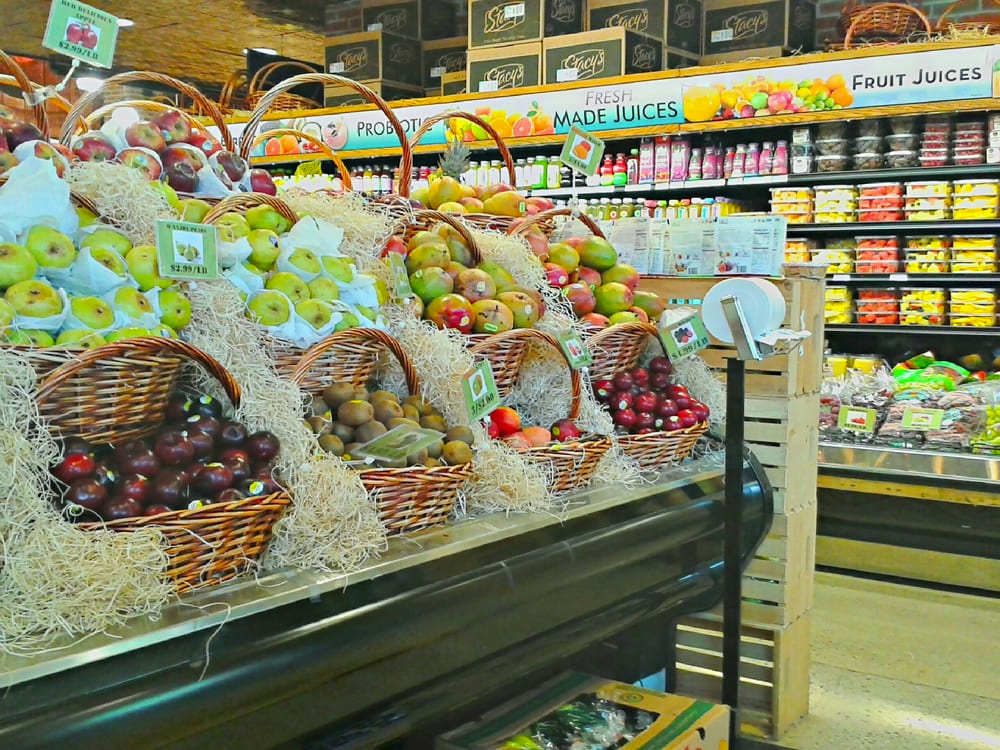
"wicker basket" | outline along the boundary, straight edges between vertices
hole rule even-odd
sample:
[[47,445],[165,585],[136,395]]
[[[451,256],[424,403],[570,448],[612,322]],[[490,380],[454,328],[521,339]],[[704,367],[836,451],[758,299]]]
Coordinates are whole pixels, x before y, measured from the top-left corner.
[[[935,25],[935,31],[940,34],[947,34],[977,36],[985,36],[1000,35],[1000,10],[1000,0],[991,0],[994,11],[974,18],[967,18],[959,22],[947,21],[947,17],[958,8],[967,4],[970,0],[957,0],[946,8]],[[983,11],[987,8],[988,0],[983,5]]]
[[229,115],[239,111],[248,111],[250,108],[246,103],[245,99],[241,99],[237,97],[237,93],[242,87],[248,83],[247,76],[244,68],[240,68],[231,73],[226,81],[221,91],[217,105],[219,111],[225,115]]
[[655,432],[638,435],[626,435],[618,437],[618,444],[624,454],[636,461],[644,471],[655,471],[680,462],[689,456],[698,441],[708,430],[708,423],[701,423],[685,429],[671,432]]
[[[472,464],[454,466],[416,467],[393,469],[366,469],[359,472],[362,483],[375,504],[380,521],[391,536],[406,533],[445,523],[453,511],[460,489],[472,475]],[[403,371],[409,393],[417,396],[421,388],[417,374],[399,342],[387,334],[376,329],[349,329],[335,334],[312,346],[305,354],[290,379],[312,395],[317,395],[331,382],[347,382],[357,385],[365,385],[384,356],[389,353],[397,360]]]
[[[0,49],[0,68],[12,77],[14,81],[24,94],[30,95],[34,93],[36,86],[28,77],[16,61]],[[44,102],[30,106],[30,108],[36,125],[46,137],[50,134],[47,114]]]
[[874,5],[852,8],[848,13],[850,20],[846,27],[843,45],[843,49],[849,49],[854,45],[896,44],[907,41],[913,41],[922,36],[930,36],[933,30],[925,14],[915,7],[900,3],[879,3]]
[[[88,116],[91,108],[101,100],[105,92],[115,85],[131,83],[153,83],[173,88],[194,101],[196,110],[210,118],[219,131],[219,137],[225,150],[235,151],[234,143],[230,132],[219,109],[200,92],[192,86],[184,82],[162,74],[146,71],[136,71],[123,73],[112,76],[105,81],[103,86],[80,98],[65,118],[61,135],[61,142],[68,147],[80,130],[88,127],[88,123],[107,114],[110,110],[120,107],[130,107],[161,111],[169,106],[159,102],[143,101],[116,102],[96,109]],[[186,113],[182,112],[191,124],[199,129],[204,129],[199,121]]]
[[[246,100],[247,106],[252,109],[257,107],[260,102],[268,92],[262,88],[267,85],[269,77],[278,70],[286,68],[295,68],[300,69],[307,73],[317,73],[313,67],[303,62],[291,60],[282,60],[265,65],[260,68],[249,82]],[[321,108],[321,104],[302,96],[282,91],[276,95],[270,100],[269,107],[270,111],[283,111],[288,112]]]
[[301,141],[305,141],[315,146],[324,157],[333,161],[338,171],[344,191],[349,191],[353,189],[350,172],[338,154],[325,143],[314,136],[299,130],[288,128],[278,128],[256,135],[253,139],[247,138],[241,141],[241,155],[249,164],[253,149],[270,138],[290,135]]
[[[59,367],[40,383],[35,399],[54,436],[78,436],[95,443],[115,443],[152,434],[162,422],[164,411],[182,368],[193,361],[218,380],[235,408],[240,403],[240,389],[226,370],[214,359],[188,344],[170,339],[144,338],[113,343],[85,352]],[[291,500],[284,490],[273,495],[138,518],[128,518],[106,523],[85,523],[80,526],[89,530],[108,529],[124,532],[153,528],[162,532],[167,539],[169,562],[167,572],[180,592],[214,584],[245,574],[264,550],[279,518]]]
[[[542,464],[551,472],[551,491],[557,494],[577,490],[588,486],[601,459],[612,445],[611,438],[595,437],[578,441],[525,449],[518,451],[529,463]],[[493,365],[494,376],[501,398],[510,393],[517,378],[517,370],[524,359],[532,342],[537,341],[552,347],[562,356],[570,375],[571,397],[568,418],[575,420],[579,416],[582,394],[582,382],[579,372],[571,368],[555,338],[537,329],[516,329],[491,336],[489,341],[475,346],[471,350],[472,354],[489,356],[492,366],[497,351],[506,348],[511,352],[510,359],[513,364],[505,371],[500,371]]]
[[595,329],[585,338],[594,360],[588,369],[592,381],[611,378],[620,371],[634,369],[638,364],[646,348],[650,336],[657,336],[659,330],[651,323],[634,322],[622,323],[601,329]]

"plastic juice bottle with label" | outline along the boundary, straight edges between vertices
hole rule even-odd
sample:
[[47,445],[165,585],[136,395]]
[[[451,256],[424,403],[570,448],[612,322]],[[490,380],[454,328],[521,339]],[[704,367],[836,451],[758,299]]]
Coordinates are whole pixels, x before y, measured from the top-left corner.
[[702,155],[702,150],[699,148],[692,148],[689,162],[687,180],[698,180],[702,179],[702,164],[703,160]]
[[524,179],[525,159],[517,159],[515,162],[515,189],[520,189],[524,184]]
[[735,158],[736,148],[731,146],[726,148],[726,149],[723,161],[722,176],[724,179],[728,179],[733,176],[733,170]]
[[614,221],[618,220],[621,216],[621,207],[622,203],[621,199],[613,198],[610,202],[609,220]]
[[546,170],[546,187],[549,189],[556,189],[560,188],[560,169],[561,163],[558,156],[553,156],[549,158]]
[[598,220],[603,221],[608,220],[611,208],[610,199],[606,198],[601,198],[598,207],[598,213],[597,211]]
[[628,182],[627,173],[627,165],[624,153],[618,153],[613,166],[613,185],[617,187],[625,186]]
[[705,149],[705,154],[703,159],[702,170],[703,179],[708,180],[713,180],[721,177],[721,166],[717,147],[710,146]]
[[381,193],[388,194],[392,192],[393,188],[392,186],[394,169],[389,165],[383,165],[382,168]]
[[634,203],[632,198],[624,198],[619,212],[619,219],[633,218],[634,214]]
[[363,167],[361,183],[361,191],[365,194],[370,194],[372,191],[372,180],[373,174],[372,165],[368,164]]
[[654,218],[665,218],[668,213],[668,205],[666,200],[661,200],[657,202],[656,207],[654,211]]
[[763,142],[760,154],[758,168],[758,173],[761,175],[770,175],[771,171],[773,156],[773,147],[771,142]]
[[639,163],[638,184],[652,184],[655,180],[655,144],[653,139],[647,138],[641,141],[639,153]]
[[466,175],[466,181],[469,186],[476,186],[478,183],[478,162],[474,161],[470,161]]
[[639,180],[639,149],[632,149],[626,161],[627,184],[631,185],[638,184]]
[[669,136],[657,136],[654,142],[654,182],[668,182],[671,178],[671,140]]
[[688,170],[691,154],[691,150],[690,141],[685,138],[679,138],[671,141],[671,154],[670,158],[671,166],[669,178],[671,182],[680,182],[688,179]]
[[600,169],[600,186],[612,186],[614,183],[614,169],[611,155],[606,155]]
[[783,140],[779,140],[775,147],[772,166],[771,173],[775,175],[787,175],[789,170],[788,149],[787,142]]
[[747,149],[743,172],[745,176],[755,176],[759,174],[759,166],[760,148],[757,143],[750,143]]

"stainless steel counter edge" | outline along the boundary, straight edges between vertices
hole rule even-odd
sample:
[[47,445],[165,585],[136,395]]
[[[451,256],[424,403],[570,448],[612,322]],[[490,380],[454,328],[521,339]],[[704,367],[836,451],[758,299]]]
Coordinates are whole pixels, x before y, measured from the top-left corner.
[[356,571],[339,574],[286,569],[253,579],[207,588],[166,606],[158,618],[136,618],[120,629],[74,640],[64,639],[51,645],[44,654],[30,657],[0,656],[0,689],[85,664],[118,655],[188,634],[216,627],[234,619],[250,616],[457,553],[638,500],[651,494],[714,478],[723,473],[720,454],[669,469],[655,480],[630,488],[612,485],[591,489],[568,497],[565,509],[559,514],[492,514],[433,529],[414,537],[395,537],[385,552]]
[[836,444],[820,442],[819,447],[819,468],[851,472],[939,479],[943,477],[951,477],[965,482],[988,483],[993,490],[1000,491],[1000,456],[994,456],[901,449],[881,446]]

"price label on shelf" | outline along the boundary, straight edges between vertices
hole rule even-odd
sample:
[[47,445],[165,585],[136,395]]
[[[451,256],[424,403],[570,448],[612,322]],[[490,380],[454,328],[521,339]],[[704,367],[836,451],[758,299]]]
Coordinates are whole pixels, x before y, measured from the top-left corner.
[[517,2],[515,3],[511,3],[504,6],[504,19],[509,20],[516,19],[525,17],[525,2]]
[[902,425],[904,429],[921,431],[929,431],[941,429],[945,411],[940,409],[928,409],[908,406],[904,410],[902,420]]
[[838,428],[842,430],[870,434],[874,432],[877,422],[877,415],[875,409],[842,405],[839,412],[838,419]]
[[441,78],[447,72],[447,68],[444,66],[435,66],[430,69],[430,76],[433,78]]
[[156,254],[159,274],[165,278],[184,280],[212,280],[220,278],[217,253],[218,229],[211,225],[169,220],[158,220],[156,227]]
[[580,336],[578,332],[570,328],[559,333],[557,337],[561,348],[572,369],[579,370],[590,366],[593,360],[592,355],[585,343]]
[[851,278],[850,274],[833,274],[831,279],[835,282],[848,282]]
[[345,72],[345,62],[334,62],[329,65],[329,73],[334,74],[339,74]]
[[462,386],[465,403],[470,422],[478,422],[499,406],[500,400],[490,364],[487,360],[481,360],[463,376]]
[[905,273],[892,273],[888,275],[890,281],[907,281],[909,276]]
[[44,47],[95,66],[106,68],[112,68],[118,33],[118,18],[110,14],[75,0],[52,0],[42,43]]
[[409,280],[409,275],[405,265],[404,257],[398,253],[389,253],[389,263],[393,281],[393,287],[397,299],[401,301],[406,300],[414,296]]
[[478,92],[482,93],[486,93],[495,92],[499,90],[499,86],[497,81],[489,80],[479,81],[478,88]]
[[561,68],[556,70],[556,82],[566,82],[578,80],[578,68]]
[[700,316],[695,315],[660,331],[660,338],[668,357],[672,361],[688,356],[706,348],[710,342],[705,326]]
[[378,32],[383,30],[383,24],[379,22],[375,23],[367,25],[367,32]]

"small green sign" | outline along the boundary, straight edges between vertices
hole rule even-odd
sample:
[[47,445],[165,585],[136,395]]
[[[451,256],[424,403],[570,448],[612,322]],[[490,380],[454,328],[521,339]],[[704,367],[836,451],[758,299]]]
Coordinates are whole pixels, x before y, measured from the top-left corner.
[[570,168],[589,176],[594,175],[598,170],[605,148],[604,141],[588,133],[577,126],[573,126],[569,132],[560,156],[561,162]]
[[940,409],[930,409],[908,406],[904,410],[902,420],[902,428],[909,430],[928,431],[941,429],[945,411]]
[[398,253],[389,253],[389,264],[393,280],[394,290],[397,300],[404,301],[414,296],[410,283],[404,257]]
[[463,376],[463,393],[470,422],[476,422],[482,419],[500,405],[500,399],[490,364],[487,360],[481,360],[469,371]]
[[156,242],[158,269],[161,276],[172,279],[201,280],[213,280],[219,278],[219,269],[217,255],[217,231],[216,226],[171,220],[158,220],[156,228]]
[[695,315],[660,331],[660,338],[669,359],[674,360],[688,356],[706,348],[710,342],[705,326],[700,316]]
[[875,431],[877,420],[877,415],[874,409],[861,407],[857,407],[846,405],[841,405],[838,417],[838,428],[842,430],[870,434]]
[[394,462],[403,461],[408,457],[442,440],[441,433],[433,430],[423,429],[407,425],[399,425],[358,448],[356,452],[360,457]]
[[593,358],[591,353],[578,332],[571,328],[560,332],[557,336],[560,346],[572,369],[579,370],[590,366],[593,362]]
[[119,27],[115,16],[75,0],[53,0],[50,10],[42,43],[44,47],[98,67],[112,68]]

